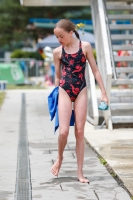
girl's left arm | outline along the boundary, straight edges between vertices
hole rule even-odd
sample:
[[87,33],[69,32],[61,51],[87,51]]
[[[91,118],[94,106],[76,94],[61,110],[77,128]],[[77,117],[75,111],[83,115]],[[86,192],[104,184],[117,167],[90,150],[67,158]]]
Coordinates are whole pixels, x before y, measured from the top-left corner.
[[90,44],[89,43],[85,43],[86,56],[86,60],[87,59],[89,63],[95,78],[101,90],[102,95],[101,97],[101,101],[105,101],[108,105],[108,97],[107,97],[105,88],[103,82],[101,75],[95,61],[95,57],[94,59],[92,48]]

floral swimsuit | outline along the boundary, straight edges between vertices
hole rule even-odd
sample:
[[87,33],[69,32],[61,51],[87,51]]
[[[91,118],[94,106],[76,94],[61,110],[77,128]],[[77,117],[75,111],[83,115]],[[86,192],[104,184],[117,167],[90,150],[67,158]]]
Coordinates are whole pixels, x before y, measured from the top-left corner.
[[69,96],[72,102],[74,102],[76,99],[78,95],[84,87],[86,87],[85,73],[86,59],[84,54],[83,54],[81,41],[80,40],[79,46],[79,50],[77,53],[71,54],[67,54],[62,46],[62,50],[61,61],[62,71],[62,75],[61,77],[59,86],[65,90]]

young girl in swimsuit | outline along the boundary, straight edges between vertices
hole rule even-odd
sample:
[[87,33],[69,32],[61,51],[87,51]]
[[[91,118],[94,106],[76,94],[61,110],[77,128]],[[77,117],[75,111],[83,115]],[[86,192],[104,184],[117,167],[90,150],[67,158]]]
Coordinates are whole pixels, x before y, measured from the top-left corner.
[[[61,19],[63,20],[58,21],[54,29],[54,33],[61,45],[53,51],[53,54],[55,66],[55,86],[59,86],[58,110],[59,114],[59,126],[58,149],[58,157],[51,170],[54,176],[58,176],[59,171],[62,163],[63,157],[63,152],[66,145],[69,132],[69,127],[72,110],[72,102],[74,102],[75,126],[76,149],[77,165],[78,165],[77,172],[78,181],[87,183],[90,181],[84,177],[83,172],[84,150],[84,126],[86,121],[87,107],[87,91],[85,77],[85,69],[86,61],[87,59],[91,67],[93,73],[99,85],[102,94],[101,101],[105,101],[108,105],[108,100],[102,79],[97,66],[96,65],[90,43],[86,42],[81,42],[78,33],[75,29],[75,25],[70,21],[65,19]],[[76,38],[73,35],[75,32]]]

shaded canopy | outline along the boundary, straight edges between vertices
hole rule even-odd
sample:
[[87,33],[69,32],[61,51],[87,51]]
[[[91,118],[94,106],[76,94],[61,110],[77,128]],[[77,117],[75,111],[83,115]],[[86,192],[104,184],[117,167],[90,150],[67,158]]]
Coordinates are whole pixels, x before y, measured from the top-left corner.
[[[60,44],[57,39],[55,35],[54,34],[45,38],[40,42],[37,44],[37,46],[38,50],[39,48],[43,48],[47,46],[52,47],[50,48],[55,48],[59,46],[60,46]],[[83,31],[79,30],[78,32],[80,36],[81,41],[85,41],[89,42],[92,46],[93,48],[95,44],[94,36],[93,34],[88,32],[84,32],[84,33],[83,35]]]

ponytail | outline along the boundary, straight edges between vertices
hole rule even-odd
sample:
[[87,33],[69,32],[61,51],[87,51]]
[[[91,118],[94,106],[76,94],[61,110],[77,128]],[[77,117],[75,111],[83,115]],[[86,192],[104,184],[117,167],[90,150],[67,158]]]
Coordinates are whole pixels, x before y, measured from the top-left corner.
[[74,30],[74,32],[77,38],[80,40],[80,37],[78,32],[76,31],[78,30]]

